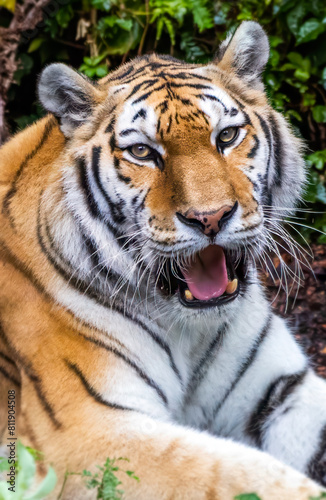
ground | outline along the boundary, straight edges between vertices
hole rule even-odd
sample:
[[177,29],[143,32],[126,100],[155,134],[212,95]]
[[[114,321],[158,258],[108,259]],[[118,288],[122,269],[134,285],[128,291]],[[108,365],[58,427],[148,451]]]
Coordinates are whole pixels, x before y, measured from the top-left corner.
[[[289,299],[289,304],[286,311],[286,295],[282,289],[276,298],[279,283],[276,279],[275,285],[270,277],[265,278],[268,287],[270,298],[274,299],[273,306],[278,313],[288,319],[295,332],[297,338],[310,357],[313,365],[320,375],[326,378],[326,245],[312,245],[311,249],[314,255],[314,259],[311,263],[312,271],[308,269],[304,269],[305,281],[303,286],[299,289],[297,297],[294,302],[295,290],[292,290]],[[293,268],[294,264],[287,255],[283,254],[283,258],[288,260],[289,266]],[[279,260],[274,258],[274,264],[278,267]]]

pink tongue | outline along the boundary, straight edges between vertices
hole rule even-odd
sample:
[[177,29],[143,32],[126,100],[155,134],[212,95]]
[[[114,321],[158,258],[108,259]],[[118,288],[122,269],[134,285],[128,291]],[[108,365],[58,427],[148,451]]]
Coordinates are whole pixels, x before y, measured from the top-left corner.
[[228,279],[226,265],[225,256],[222,248],[216,245],[210,245],[198,254],[187,269],[183,269],[182,271],[187,283],[189,289],[195,298],[199,300],[207,300],[221,296],[225,291],[228,283]]

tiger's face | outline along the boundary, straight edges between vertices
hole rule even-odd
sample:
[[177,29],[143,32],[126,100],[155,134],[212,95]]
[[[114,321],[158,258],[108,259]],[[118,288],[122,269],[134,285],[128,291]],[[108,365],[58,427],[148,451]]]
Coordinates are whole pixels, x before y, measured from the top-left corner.
[[300,144],[291,133],[284,119],[268,106],[260,76],[268,58],[268,40],[261,27],[254,22],[245,22],[221,47],[219,60],[205,66],[193,65],[165,56],[144,56],[123,66],[96,85],[91,83],[63,65],[52,65],[45,70],[40,81],[40,97],[44,106],[60,118],[62,131],[68,138],[67,147],[79,164],[79,189],[83,190],[90,218],[102,220],[112,232],[122,251],[129,251],[138,276],[152,274],[151,284],[167,299],[178,300],[183,308],[204,309],[224,305],[236,299],[245,291],[250,272],[250,261],[269,243],[268,226],[273,215],[273,208],[290,210],[299,197],[304,178],[304,169],[300,154]]

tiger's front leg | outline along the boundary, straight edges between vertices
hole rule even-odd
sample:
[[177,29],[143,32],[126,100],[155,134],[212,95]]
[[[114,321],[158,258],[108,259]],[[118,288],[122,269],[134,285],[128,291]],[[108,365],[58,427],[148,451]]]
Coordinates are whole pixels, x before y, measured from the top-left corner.
[[[321,484],[326,485],[326,382],[316,375],[309,365],[309,361],[299,347],[284,320],[273,315],[266,314],[266,319],[255,335],[245,334],[252,339],[243,345],[243,359],[238,368],[238,373],[231,374],[229,383],[221,390],[213,405],[209,406],[210,421],[205,427],[215,434],[230,437],[261,449],[287,464],[310,476]],[[219,379],[219,353],[216,365],[212,367],[210,376]],[[232,364],[231,356],[228,363]]]
[[[125,500],[205,500],[232,500],[236,495],[246,492],[255,492],[264,500],[307,500],[321,493],[318,485],[301,474],[264,453],[241,445],[228,440],[218,439],[203,433],[159,421],[138,413],[105,408],[96,403],[77,401],[75,407],[79,411],[70,410],[70,417],[73,424],[68,430],[59,431],[43,444],[45,455],[49,460],[61,465],[59,486],[51,498],[56,499],[65,470],[78,471],[85,469],[95,470],[96,464],[103,464],[106,457],[127,457],[130,461],[126,467],[134,471],[140,479],[139,483],[121,473],[122,487]],[[97,493],[86,489],[79,476],[70,476],[64,491],[63,500],[73,500],[95,499]]]

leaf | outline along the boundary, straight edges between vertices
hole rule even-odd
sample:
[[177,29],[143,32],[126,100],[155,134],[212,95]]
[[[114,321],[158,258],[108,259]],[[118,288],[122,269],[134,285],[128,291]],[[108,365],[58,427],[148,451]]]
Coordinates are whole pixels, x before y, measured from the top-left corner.
[[270,52],[269,63],[272,67],[276,67],[279,65],[280,59],[280,54],[278,50],[271,49]]
[[9,470],[9,466],[10,467],[8,463],[8,459],[4,457],[0,457],[0,472],[3,472]]
[[126,31],[130,31],[132,27],[133,23],[134,22],[130,19],[117,19],[116,21],[116,25],[120,27]]
[[[12,492],[8,490],[8,483],[7,483],[4,481],[0,481],[0,499],[3,500],[12,500],[13,496]],[[17,500],[20,500],[18,497]]]
[[208,7],[206,2],[196,0],[192,0],[191,4],[191,11],[194,19],[194,23],[198,26],[200,32],[204,31],[205,29],[209,29],[213,27],[214,23],[213,21],[213,17]]
[[171,43],[174,47],[175,43],[175,33],[174,28],[172,23],[168,18],[164,18],[164,23],[166,27],[169,34],[171,41]]
[[28,49],[28,53],[31,53],[39,49],[39,48],[45,40],[45,38],[43,37],[38,37],[31,41],[31,42]]
[[27,491],[30,487],[33,481],[35,475],[36,469],[35,460],[29,451],[23,446],[21,442],[17,442],[17,452],[19,467],[19,473],[17,474],[16,487],[17,496]]
[[64,29],[67,28],[71,20],[74,16],[74,12],[71,6],[72,5],[68,5],[59,9],[55,16],[55,18],[59,26]]
[[111,1],[109,0],[91,0],[91,4],[94,8],[108,12],[111,8]]
[[299,26],[301,22],[306,14],[306,7],[303,2],[299,2],[288,14],[287,17],[287,23],[290,30],[294,35],[298,35],[299,31]]
[[286,111],[286,116],[290,118],[294,118],[300,122],[302,122],[302,116],[295,110],[291,109]]
[[247,494],[242,494],[235,497],[234,496],[234,500],[261,500],[260,497],[256,496],[258,495],[254,493],[251,493]]
[[95,71],[96,77],[101,78],[105,77],[108,73],[108,69],[107,65],[103,64],[104,65],[101,65],[96,68],[96,73]]
[[271,35],[270,37],[269,35],[269,40],[270,46],[271,48],[275,48],[280,45],[280,44],[284,42],[283,38],[282,38],[279,36],[274,35],[276,36]]
[[322,33],[326,30],[326,23],[318,21],[315,17],[308,20],[300,27],[297,38],[297,45],[303,43],[314,40]]
[[54,490],[57,480],[57,476],[53,468],[49,467],[46,477],[43,480],[39,485],[35,491],[35,492],[30,495],[25,496],[23,500],[41,500],[44,498]]
[[326,123],[326,106],[322,105],[317,105],[312,108],[312,112],[314,120],[319,123]]
[[326,188],[324,184],[320,181],[317,185],[316,200],[326,205]]
[[304,82],[310,78],[310,73],[302,69],[299,68],[295,70],[294,75],[297,79]]
[[302,102],[303,106],[307,107],[311,107],[315,105],[316,99],[316,95],[312,93],[308,93],[308,92],[304,94],[302,98],[303,99]]
[[312,166],[318,170],[323,170],[325,165],[326,165],[326,149],[323,150],[314,152],[314,153],[309,155],[307,158],[307,162],[309,166]]

